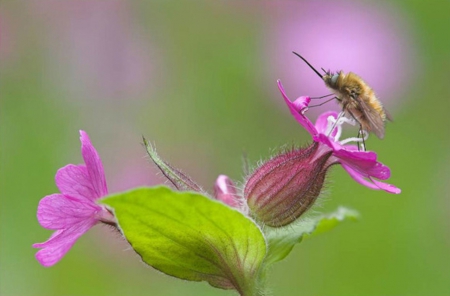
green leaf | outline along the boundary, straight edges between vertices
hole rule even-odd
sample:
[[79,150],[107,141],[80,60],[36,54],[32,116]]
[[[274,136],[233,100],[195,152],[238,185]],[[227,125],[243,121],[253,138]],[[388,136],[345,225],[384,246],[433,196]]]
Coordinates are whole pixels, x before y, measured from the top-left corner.
[[301,221],[298,223],[282,228],[268,228],[264,230],[267,238],[269,251],[264,263],[269,265],[285,258],[291,251],[296,244],[301,242],[306,238],[325,232],[332,229],[340,223],[347,220],[357,220],[359,216],[357,211],[349,209],[340,206],[335,212],[307,220]]
[[144,262],[165,273],[182,279],[194,281],[207,281],[213,286],[225,289],[235,289],[242,293],[251,295],[257,286],[261,264],[266,254],[266,244],[262,233],[255,223],[238,211],[219,202],[199,194],[190,192],[176,192],[166,187],[156,187],[152,188],[141,188],[107,197],[101,201],[113,209],[121,230],[134,249],[142,258]]

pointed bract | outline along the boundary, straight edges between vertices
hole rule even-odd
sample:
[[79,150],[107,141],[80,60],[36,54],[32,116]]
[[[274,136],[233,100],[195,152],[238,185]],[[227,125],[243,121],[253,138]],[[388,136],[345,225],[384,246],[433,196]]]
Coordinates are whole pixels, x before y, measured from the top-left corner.
[[143,139],[144,145],[150,158],[163,174],[172,184],[176,189],[180,190],[193,191],[203,193],[205,191],[188,176],[177,169],[173,167],[168,163],[160,158],[156,151],[155,147],[149,142],[144,138]]

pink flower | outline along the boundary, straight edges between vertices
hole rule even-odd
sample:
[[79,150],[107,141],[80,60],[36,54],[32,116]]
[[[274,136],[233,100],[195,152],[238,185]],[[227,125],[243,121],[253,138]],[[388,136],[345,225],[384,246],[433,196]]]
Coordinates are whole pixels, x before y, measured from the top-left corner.
[[[332,152],[330,159],[334,164],[341,164],[342,166],[354,180],[363,185],[372,189],[383,190],[392,193],[398,194],[402,191],[395,186],[376,180],[387,180],[390,176],[390,168],[377,161],[377,153],[370,151],[358,151],[357,146],[345,144],[350,141],[357,141],[358,139],[350,139],[339,141],[342,127],[340,126],[345,122],[350,122],[344,116],[335,122],[339,115],[335,112],[326,112],[319,116],[314,126],[304,114],[307,109],[306,107],[310,101],[310,97],[300,97],[292,103],[287,96],[280,81],[278,81],[278,86],[287,105],[291,113],[298,122],[310,133],[314,141],[319,144],[318,154],[320,155]],[[329,133],[332,127],[334,132]]]
[[38,220],[42,227],[49,229],[56,230],[46,242],[34,244],[34,248],[43,248],[36,253],[37,260],[44,266],[48,267],[57,263],[69,250],[78,238],[99,222],[115,225],[115,217],[103,206],[99,205],[94,201],[108,194],[104,171],[99,155],[91,143],[87,133],[80,130],[81,150],[85,165],[76,165],[70,164],[58,170],[55,177],[56,184],[61,193],[53,194],[46,196],[39,202],[37,214]]

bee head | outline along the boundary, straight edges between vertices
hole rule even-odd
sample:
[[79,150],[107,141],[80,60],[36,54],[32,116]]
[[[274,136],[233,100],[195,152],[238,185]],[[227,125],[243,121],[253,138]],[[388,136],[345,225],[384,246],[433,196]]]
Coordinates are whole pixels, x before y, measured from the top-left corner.
[[326,85],[331,88],[336,88],[338,79],[341,73],[341,72],[334,73],[330,71],[326,71],[323,69],[321,69],[325,72],[325,76],[324,74],[323,79]]
[[325,74],[323,75],[312,66],[307,60],[297,53],[293,52],[294,54],[300,58],[323,80],[328,87],[333,89],[337,89],[337,85],[339,76],[342,74],[342,70],[336,73],[331,72],[330,70],[326,71],[325,69],[321,68],[322,70]]

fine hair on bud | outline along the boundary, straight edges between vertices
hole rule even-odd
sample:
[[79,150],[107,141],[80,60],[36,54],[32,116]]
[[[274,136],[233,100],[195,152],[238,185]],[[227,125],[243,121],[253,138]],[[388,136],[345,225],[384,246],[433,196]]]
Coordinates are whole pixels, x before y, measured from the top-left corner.
[[322,190],[327,170],[330,165],[328,161],[332,153],[320,153],[316,142],[314,142],[308,147],[295,149],[281,153],[258,167],[248,179],[244,187],[244,196],[247,201],[250,213],[256,220],[272,227],[281,227],[289,224],[293,222],[297,219],[313,205]]

